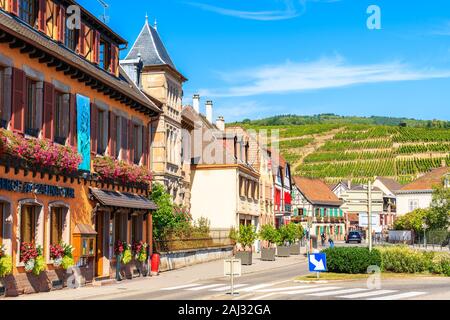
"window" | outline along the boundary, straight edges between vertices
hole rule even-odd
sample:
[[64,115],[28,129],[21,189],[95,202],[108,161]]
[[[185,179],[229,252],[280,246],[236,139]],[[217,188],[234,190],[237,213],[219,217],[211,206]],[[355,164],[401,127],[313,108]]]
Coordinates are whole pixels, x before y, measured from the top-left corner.
[[[73,51],[77,50],[76,49],[78,37],[77,38],[78,32],[74,27],[73,29],[68,27],[66,27],[65,30],[65,46],[72,50]],[[70,18],[69,16],[66,21]]]
[[64,216],[63,212],[64,208],[60,207],[53,207],[51,208],[50,217],[50,244],[52,245],[56,245],[60,243],[61,243],[63,234],[63,216]]
[[106,41],[102,40],[100,42],[100,53],[99,58],[100,56],[99,66],[103,69],[105,70],[109,70],[110,64],[110,45]]
[[143,240],[141,239],[140,238],[140,231],[139,216],[135,215],[132,216],[131,225],[131,243],[139,241]]
[[36,234],[37,208],[38,207],[34,206],[27,205],[22,207],[21,214],[21,227],[20,240],[23,244],[25,242],[28,243],[34,243],[36,238]]
[[105,139],[106,135],[105,116],[105,112],[102,110],[98,110],[98,116],[97,137],[97,153],[101,155],[105,153],[106,149],[106,143]]
[[68,103],[64,102],[65,95],[59,92],[56,92],[55,97],[55,105],[54,122],[55,142],[64,145],[68,136],[68,125],[70,122],[70,116]]
[[37,1],[35,0],[20,0],[20,6],[19,10],[21,19],[32,26],[34,26],[36,21],[37,13]]
[[26,102],[25,119],[25,123],[26,127],[25,129],[25,133],[32,136],[37,137],[39,133],[37,122],[37,82],[27,78],[26,83],[26,90],[27,97]]
[[140,162],[142,155],[142,127],[139,125],[133,125],[133,144],[134,156],[133,154],[134,163],[138,165]]
[[411,199],[413,200],[409,200],[409,211],[411,212],[419,208],[419,201],[415,199]]
[[121,138],[122,136],[121,117],[117,116],[115,116],[115,126],[116,130],[115,134],[116,144],[116,158],[118,159],[120,158],[120,154],[122,147]]

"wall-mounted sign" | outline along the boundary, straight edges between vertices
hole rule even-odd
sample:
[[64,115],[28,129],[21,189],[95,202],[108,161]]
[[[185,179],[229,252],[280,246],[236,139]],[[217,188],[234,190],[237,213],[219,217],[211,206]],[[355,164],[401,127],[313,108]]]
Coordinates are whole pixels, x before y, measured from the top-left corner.
[[74,189],[70,188],[66,188],[55,186],[43,184],[24,182],[16,180],[12,180],[0,178],[0,190],[4,190],[13,192],[26,193],[31,193],[49,196],[56,197],[71,198],[75,198],[75,194]]
[[79,170],[90,171],[90,153],[91,149],[90,136],[90,99],[81,95],[77,94],[76,98],[77,106],[77,133],[78,139],[77,144],[78,148],[78,152],[82,157],[82,161],[79,166]]

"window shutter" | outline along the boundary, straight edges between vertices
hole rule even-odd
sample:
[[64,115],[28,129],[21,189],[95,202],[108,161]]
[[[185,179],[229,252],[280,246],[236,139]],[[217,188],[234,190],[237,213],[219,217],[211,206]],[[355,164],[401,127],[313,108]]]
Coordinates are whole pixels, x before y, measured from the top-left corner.
[[38,30],[45,33],[46,23],[46,0],[37,0],[39,1],[38,16]]
[[143,126],[142,129],[143,130],[142,135],[142,139],[143,147],[142,145],[143,159],[143,165],[146,167],[148,167],[149,152],[149,141],[148,136],[149,138],[149,133],[148,126]]
[[94,41],[93,39],[93,41],[94,63],[99,64],[100,58],[99,54],[100,48],[100,33],[99,31],[95,31],[93,34]]
[[70,105],[69,109],[70,113],[69,137],[69,142],[71,146],[76,147],[77,145],[77,119],[76,100],[76,96],[75,94],[71,94],[69,103]]
[[97,154],[97,128],[98,114],[97,109],[95,105],[91,103],[91,151],[93,154]]
[[64,6],[60,5],[58,8],[58,38],[60,42],[64,43],[65,42],[65,38],[66,18],[66,14]]
[[11,13],[17,15],[18,17],[19,11],[19,0],[10,0],[10,11]]
[[78,39],[79,41],[78,46],[79,54],[83,56],[84,58],[85,54],[85,38],[86,40],[85,33],[86,28],[85,24],[81,23],[81,28],[79,33],[79,37]]
[[24,116],[25,102],[25,91],[26,80],[25,73],[19,69],[13,68],[12,91],[13,95],[12,96],[12,125],[13,129],[22,132],[24,131],[25,123],[24,125],[25,120]]
[[116,115],[111,111],[109,111],[109,126],[110,130],[109,135],[109,155],[114,158],[116,157],[116,148],[117,144],[116,137],[116,129],[117,131],[116,124]]
[[55,94],[54,87],[51,83],[44,82],[44,103],[43,108],[44,112],[43,117],[44,122],[43,123],[44,137],[53,141],[54,137],[53,123],[54,103]]
[[118,55],[119,53],[117,45],[111,44],[111,59],[110,63],[111,73],[117,76],[118,64]]
[[134,149],[135,147],[133,143],[134,139],[133,132],[133,124],[131,120],[128,120],[128,124],[129,140],[128,144],[129,148],[128,149],[129,153],[128,160],[131,164],[134,160]]

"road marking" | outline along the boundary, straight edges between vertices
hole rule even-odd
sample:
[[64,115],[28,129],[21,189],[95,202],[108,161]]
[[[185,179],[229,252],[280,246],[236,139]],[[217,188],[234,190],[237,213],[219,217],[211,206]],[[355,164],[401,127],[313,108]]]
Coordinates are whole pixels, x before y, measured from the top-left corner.
[[[224,286],[222,287],[209,290],[209,291],[218,292],[229,290],[231,290],[231,285],[227,285],[229,286]],[[234,287],[235,289],[240,288],[247,286],[247,284],[236,284],[238,285],[234,285]]]
[[417,296],[426,294],[426,292],[407,292],[405,293],[398,294],[394,295],[391,295],[379,297],[368,299],[369,300],[397,300],[402,299],[415,297]]
[[190,288],[191,287],[198,286],[201,284],[187,284],[189,285],[184,285],[173,287],[166,288],[160,289],[166,291],[170,291],[174,290]]
[[258,300],[262,300],[264,299],[272,296],[277,294],[279,293],[271,293],[261,296],[259,296],[248,300],[254,301]]
[[339,289],[342,287],[321,287],[319,288],[307,289],[292,291],[288,291],[281,293],[287,295],[302,294],[318,292],[323,291]]
[[277,288],[269,289],[257,290],[255,291],[259,293],[270,292],[276,292],[292,290],[306,289],[311,288],[315,288],[319,286],[317,285],[312,285],[307,286],[297,286],[289,287]]
[[270,287],[276,284],[273,283],[269,283],[267,284],[263,284],[257,285],[250,287],[242,289],[241,291],[248,292],[255,291],[259,289]]
[[353,293],[365,291],[367,291],[370,289],[352,288],[354,289],[349,289],[330,291],[317,293],[309,294],[311,296],[319,296],[317,297],[324,296],[331,296],[336,295],[349,293]]
[[185,290],[194,291],[198,291],[202,290],[209,289],[221,286],[224,284],[212,284],[210,285],[206,285],[198,287],[190,288],[189,288]]
[[369,292],[356,294],[341,296],[338,297],[340,298],[355,299],[369,297],[386,294],[397,292],[399,291],[397,290],[376,290],[378,291],[373,291]]

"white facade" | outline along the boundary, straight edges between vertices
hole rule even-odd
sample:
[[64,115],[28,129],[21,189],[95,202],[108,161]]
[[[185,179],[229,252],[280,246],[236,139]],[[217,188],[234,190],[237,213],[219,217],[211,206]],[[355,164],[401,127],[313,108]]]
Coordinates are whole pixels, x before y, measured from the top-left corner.
[[[209,219],[211,229],[224,229],[235,228],[238,224],[238,217],[237,213],[239,200],[237,170],[234,168],[228,168],[220,169],[216,168],[213,170],[206,169],[193,171],[192,175],[191,206],[191,213],[194,220],[203,217]],[[211,190],[217,190],[217,192],[211,192]]]
[[397,215],[400,216],[404,215],[417,209],[425,209],[430,207],[432,201],[432,197],[433,193],[431,189],[427,191],[399,191],[396,196],[397,196]]

